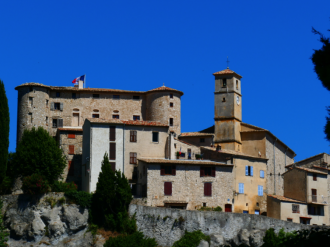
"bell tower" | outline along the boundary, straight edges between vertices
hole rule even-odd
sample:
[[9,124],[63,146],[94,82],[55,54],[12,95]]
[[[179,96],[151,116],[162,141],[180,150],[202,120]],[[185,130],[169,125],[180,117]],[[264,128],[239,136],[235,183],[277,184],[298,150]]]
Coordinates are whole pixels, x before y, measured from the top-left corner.
[[215,146],[221,145],[221,148],[226,149],[238,151],[242,151],[240,132],[241,128],[242,116],[242,106],[241,83],[241,78],[243,77],[228,68],[227,69],[214,73],[215,79],[215,109],[214,113],[215,127],[215,133],[214,142]]

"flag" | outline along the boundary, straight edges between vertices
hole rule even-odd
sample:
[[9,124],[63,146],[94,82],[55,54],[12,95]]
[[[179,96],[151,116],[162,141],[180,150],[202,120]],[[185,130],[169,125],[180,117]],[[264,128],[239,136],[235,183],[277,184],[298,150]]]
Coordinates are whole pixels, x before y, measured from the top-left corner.
[[73,80],[72,83],[78,83],[79,81],[83,81],[83,83],[85,79],[85,75],[78,77]]
[[181,155],[181,146],[180,148],[179,155]]

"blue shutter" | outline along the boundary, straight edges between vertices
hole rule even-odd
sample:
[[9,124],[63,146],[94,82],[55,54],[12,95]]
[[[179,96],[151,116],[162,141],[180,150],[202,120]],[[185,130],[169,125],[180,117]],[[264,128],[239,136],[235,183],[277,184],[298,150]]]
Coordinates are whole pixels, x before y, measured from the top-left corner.
[[239,193],[243,194],[244,192],[244,184],[243,183],[239,183]]
[[263,196],[263,186],[260,186],[259,184],[258,189],[258,196]]
[[262,170],[260,170],[260,178],[264,178],[264,171]]
[[248,166],[246,166],[245,173],[247,177],[248,175]]
[[251,176],[253,176],[253,166],[250,167],[251,172]]

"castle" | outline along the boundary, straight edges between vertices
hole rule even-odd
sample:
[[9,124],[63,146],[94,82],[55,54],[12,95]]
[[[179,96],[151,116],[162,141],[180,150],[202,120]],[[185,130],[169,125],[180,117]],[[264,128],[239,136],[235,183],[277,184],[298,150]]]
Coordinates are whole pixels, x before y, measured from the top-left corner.
[[131,91],[111,89],[83,88],[82,81],[75,87],[61,87],[47,86],[37,83],[26,83],[16,87],[18,98],[17,142],[21,137],[24,129],[41,126],[57,139],[68,161],[68,165],[64,173],[64,180],[73,181],[83,190],[90,192],[95,191],[104,153],[108,153],[113,170],[120,170],[128,178],[135,196],[144,198],[145,203],[150,206],[192,209],[221,206],[225,211],[267,215],[267,195],[284,196],[284,182],[282,174],[286,172],[289,165],[294,163],[295,152],[291,149],[268,130],[242,122],[242,106],[241,81],[243,77],[228,68],[215,73],[214,112],[214,125],[201,131],[181,133],[181,98],[183,92],[163,86],[147,91]]

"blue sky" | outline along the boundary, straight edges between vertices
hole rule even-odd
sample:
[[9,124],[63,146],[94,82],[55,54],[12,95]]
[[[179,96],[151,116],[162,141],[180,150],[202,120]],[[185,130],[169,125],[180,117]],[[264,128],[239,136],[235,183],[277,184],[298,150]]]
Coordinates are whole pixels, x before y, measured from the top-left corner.
[[9,102],[11,120],[10,127],[10,151],[16,150],[17,92],[14,87],[26,82],[35,82],[57,86],[72,86],[71,81],[76,77],[86,73],[88,87],[121,89],[128,90],[148,90],[164,85],[183,91],[182,104],[182,132],[197,131],[213,125],[214,109],[214,72],[225,69],[228,55],[230,62],[229,67],[242,76],[242,93],[243,121],[269,130],[297,153],[296,161],[323,152],[329,153],[329,142],[325,141],[324,129],[326,112],[325,107],[330,105],[329,93],[318,80],[310,60],[313,50],[322,47],[317,37],[311,33],[312,26],[329,36],[330,22],[330,1],[196,1],[192,0],[170,1],[86,1],[82,0],[58,1],[17,1],[0,1],[0,77],[4,82]]

